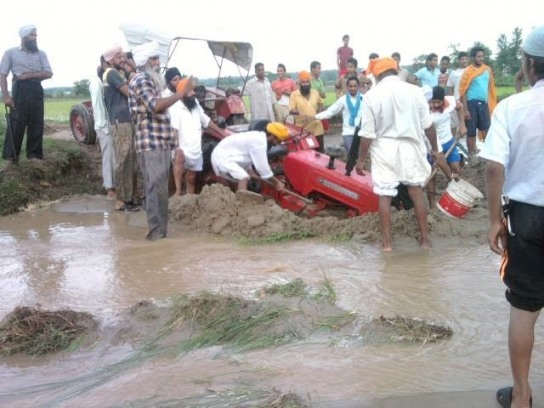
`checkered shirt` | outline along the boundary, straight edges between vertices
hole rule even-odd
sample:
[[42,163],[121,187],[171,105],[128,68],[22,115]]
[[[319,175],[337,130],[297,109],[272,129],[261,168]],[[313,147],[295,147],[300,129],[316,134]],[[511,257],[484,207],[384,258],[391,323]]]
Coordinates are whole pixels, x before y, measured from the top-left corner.
[[135,125],[135,147],[137,153],[159,149],[174,149],[177,145],[177,138],[175,133],[170,124],[170,118],[167,112],[155,113],[153,110],[157,102],[161,97],[160,93],[156,88],[150,76],[146,73],[137,73],[131,80],[129,84],[129,94],[128,101],[132,120]]

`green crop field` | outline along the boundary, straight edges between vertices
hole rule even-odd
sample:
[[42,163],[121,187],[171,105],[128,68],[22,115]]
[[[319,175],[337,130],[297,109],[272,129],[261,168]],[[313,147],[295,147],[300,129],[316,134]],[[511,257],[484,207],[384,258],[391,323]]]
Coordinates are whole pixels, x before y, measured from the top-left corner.
[[73,105],[79,104],[86,99],[76,98],[45,98],[45,120],[55,122],[68,123],[70,111]]
[[[45,119],[48,121],[68,123],[69,119],[69,114],[72,106],[80,103],[85,99],[77,98],[46,98],[45,103]],[[499,100],[514,93],[515,91],[514,86],[502,86],[497,88],[497,93]],[[325,100],[325,106],[330,106],[336,99],[335,91],[328,91]],[[245,96],[244,101],[248,107],[247,95]]]

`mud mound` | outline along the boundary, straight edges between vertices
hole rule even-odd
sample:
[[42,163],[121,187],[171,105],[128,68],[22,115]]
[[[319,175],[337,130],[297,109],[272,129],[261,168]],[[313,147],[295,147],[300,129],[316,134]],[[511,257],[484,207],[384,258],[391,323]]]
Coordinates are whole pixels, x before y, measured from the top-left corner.
[[90,314],[69,310],[53,311],[44,311],[27,307],[18,307],[5,318],[0,324],[0,354],[9,355],[17,353],[25,353],[31,355],[41,355],[66,349],[79,337],[97,328],[97,324]]
[[434,343],[440,340],[451,338],[453,332],[450,328],[431,324],[423,320],[402,317],[398,316],[391,318],[380,316],[380,318],[372,320],[369,324],[363,327],[361,334],[366,338],[367,342],[374,343],[418,343],[423,344],[430,343]]
[[[315,236],[336,239],[349,239],[353,237],[368,241],[377,241],[380,237],[380,225],[378,213],[370,214],[357,217],[342,219],[330,216],[326,217],[303,218],[281,208],[272,200],[264,200],[260,195],[252,193],[234,193],[224,186],[215,184],[204,187],[200,195],[187,195],[171,198],[170,203],[171,217],[191,230],[210,232],[218,235],[241,237],[267,242]],[[433,209],[428,219],[430,230],[434,235],[446,237],[458,236],[465,237],[475,237],[482,242],[485,238],[487,225],[487,216],[480,211],[473,210],[465,220],[450,219]],[[419,234],[413,211],[397,211],[393,209],[392,218],[393,235],[417,238]]]

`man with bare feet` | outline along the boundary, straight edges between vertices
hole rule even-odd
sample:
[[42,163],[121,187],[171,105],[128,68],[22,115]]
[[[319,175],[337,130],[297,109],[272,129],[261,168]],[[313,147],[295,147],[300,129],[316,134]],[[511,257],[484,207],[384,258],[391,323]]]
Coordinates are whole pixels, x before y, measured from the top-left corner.
[[418,87],[401,81],[397,74],[398,65],[391,57],[372,60],[369,68],[378,81],[376,86],[367,92],[363,101],[361,130],[358,136],[362,137],[356,171],[360,174],[364,174],[364,163],[369,152],[371,157],[371,169],[374,192],[379,195],[379,209],[384,251],[392,251],[391,220],[391,202],[393,197],[397,195],[397,187],[401,184],[406,185],[410,196],[414,204],[415,214],[421,234],[420,241],[421,248],[429,248],[431,244],[428,236],[427,213],[424,200],[423,186],[431,173],[431,167],[427,159],[426,136],[430,143],[435,163],[444,163],[444,155],[438,148],[436,134],[425,98]]

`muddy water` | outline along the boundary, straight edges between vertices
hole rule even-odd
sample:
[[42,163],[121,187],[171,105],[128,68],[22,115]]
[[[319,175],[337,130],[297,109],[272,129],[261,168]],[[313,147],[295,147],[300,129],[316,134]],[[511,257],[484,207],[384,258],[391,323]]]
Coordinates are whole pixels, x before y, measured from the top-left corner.
[[[51,310],[66,307],[95,314],[104,327],[115,325],[121,310],[149,297],[159,302],[174,294],[211,290],[251,297],[263,286],[300,277],[312,287],[326,276],[335,284],[339,306],[369,318],[396,314],[427,319],[453,328],[452,340],[432,345],[369,345],[355,335],[333,342],[318,336],[306,342],[246,353],[230,353],[214,347],[178,356],[161,354],[155,357],[138,355],[129,345],[97,346],[86,350],[33,359],[16,357],[0,360],[0,406],[156,406],[167,401],[182,401],[189,397],[236,389],[278,389],[311,398],[313,405],[330,407],[361,406],[405,407],[410,406],[494,406],[493,389],[510,382],[505,338],[508,310],[497,274],[498,259],[483,246],[456,240],[435,241],[432,252],[419,251],[414,240],[396,240],[397,252],[385,256],[375,244],[335,243],[312,240],[253,247],[207,235],[188,234],[172,224],[169,238],[152,244],[143,240],[145,221],[143,213],[122,214],[112,211],[112,203],[97,197],[82,197],[41,209],[0,219],[0,319],[18,305],[40,305]],[[543,346],[537,342],[532,371],[536,384],[544,383]],[[543,338],[544,331],[539,326],[536,338]]]

